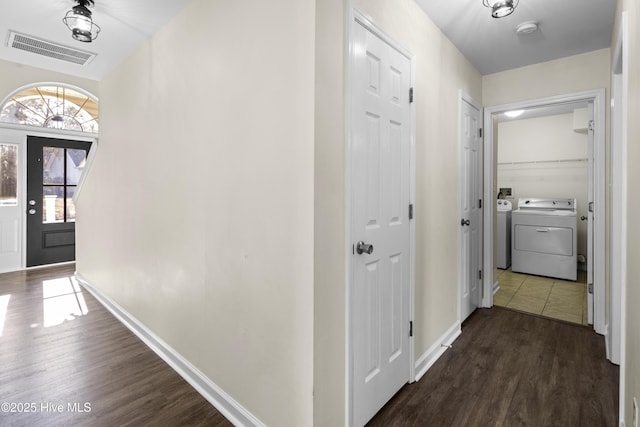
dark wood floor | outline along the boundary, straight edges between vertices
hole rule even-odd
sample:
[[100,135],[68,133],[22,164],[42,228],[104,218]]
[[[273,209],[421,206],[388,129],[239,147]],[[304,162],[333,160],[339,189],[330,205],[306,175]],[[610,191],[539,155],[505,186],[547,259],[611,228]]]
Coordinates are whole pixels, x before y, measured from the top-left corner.
[[419,382],[404,387],[376,416],[368,425],[373,426],[556,426],[617,426],[619,368],[606,361],[604,339],[586,327],[494,307],[478,310],[463,324],[462,334],[425,375]]
[[74,288],[70,278],[74,273],[75,265],[46,269],[0,274],[0,315],[6,309],[5,319],[0,319],[0,426],[160,426],[198,426],[231,426],[229,422],[187,383],[107,311],[83,288]]
[[[187,425],[227,426],[232,425],[164,362],[123,326],[88,293],[70,281],[75,265],[0,275],[0,314],[6,309],[6,316],[0,322],[0,426],[38,426],[81,425],[102,426]],[[477,310],[463,326],[463,333],[418,383],[405,386],[369,424],[376,426],[615,426],[618,406],[618,368],[605,360],[604,339],[588,328],[497,308]]]

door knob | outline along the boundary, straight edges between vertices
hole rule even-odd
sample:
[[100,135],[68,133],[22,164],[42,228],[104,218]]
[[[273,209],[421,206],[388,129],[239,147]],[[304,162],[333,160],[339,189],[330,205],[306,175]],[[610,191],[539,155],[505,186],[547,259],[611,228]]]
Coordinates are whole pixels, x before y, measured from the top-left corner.
[[29,209],[28,212],[30,215],[34,215],[36,213],[36,209]]
[[372,254],[373,250],[373,245],[371,244],[364,243],[363,241],[359,241],[356,245],[356,252],[360,255],[364,253],[368,254]]
[[587,217],[583,215],[583,216],[580,217],[581,221],[585,221],[587,218]]
[[29,200],[28,203],[30,206],[34,206],[36,205],[36,201],[32,199],[33,200]]
[[470,224],[470,220],[468,219],[465,220],[463,217],[461,220],[461,226],[466,226],[464,225],[469,226]]

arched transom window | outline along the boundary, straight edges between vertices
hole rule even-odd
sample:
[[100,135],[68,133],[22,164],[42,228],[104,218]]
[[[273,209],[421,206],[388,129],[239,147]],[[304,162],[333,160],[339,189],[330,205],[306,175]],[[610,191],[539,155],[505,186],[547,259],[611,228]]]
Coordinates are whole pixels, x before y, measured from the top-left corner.
[[92,97],[71,88],[60,85],[42,85],[21,90],[7,99],[0,109],[0,122],[76,131],[91,133],[98,133],[98,102]]

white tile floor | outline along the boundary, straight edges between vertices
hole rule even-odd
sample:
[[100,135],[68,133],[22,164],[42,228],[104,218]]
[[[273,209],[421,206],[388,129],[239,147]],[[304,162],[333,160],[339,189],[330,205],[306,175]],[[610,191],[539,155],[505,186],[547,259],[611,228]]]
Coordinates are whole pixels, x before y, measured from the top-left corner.
[[588,324],[587,311],[586,272],[580,271],[576,282],[538,276],[515,273],[509,270],[498,270],[498,278],[499,290],[494,295],[494,304],[500,306],[584,325]]

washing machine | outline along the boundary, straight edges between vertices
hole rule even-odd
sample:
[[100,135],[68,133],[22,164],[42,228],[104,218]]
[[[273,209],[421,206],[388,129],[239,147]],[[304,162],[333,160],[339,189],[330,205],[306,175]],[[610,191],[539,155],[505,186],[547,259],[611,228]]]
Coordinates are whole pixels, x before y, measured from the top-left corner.
[[506,269],[510,267],[511,263],[511,249],[512,205],[510,201],[502,199],[497,199],[497,206],[497,268],[502,269]]

